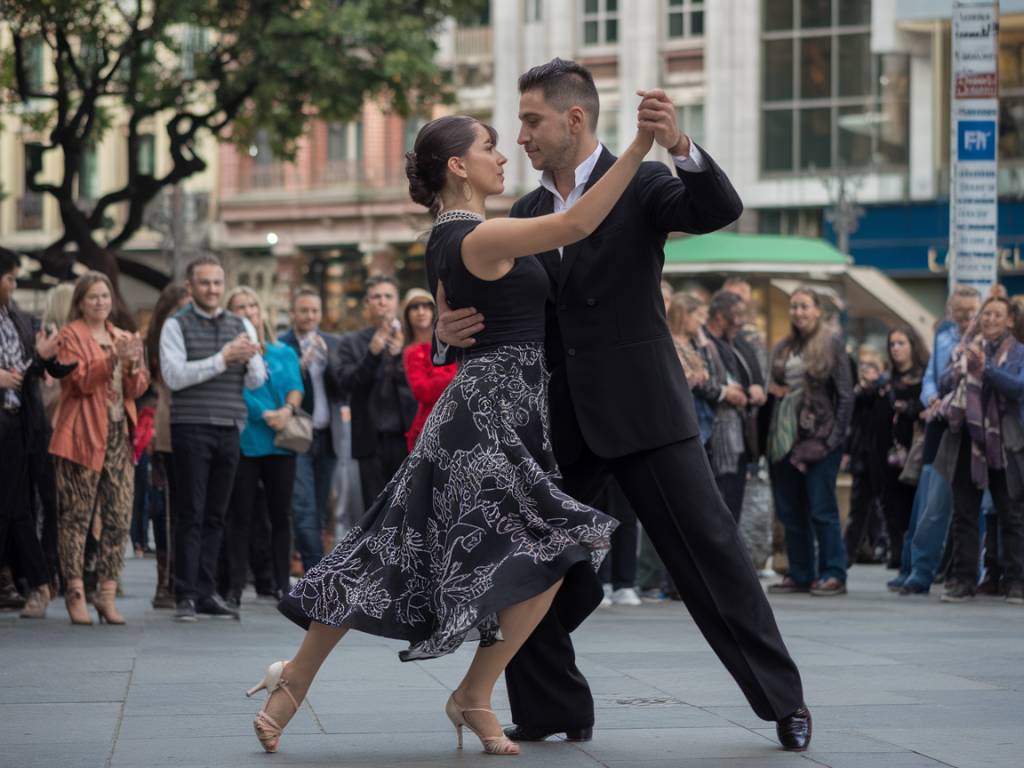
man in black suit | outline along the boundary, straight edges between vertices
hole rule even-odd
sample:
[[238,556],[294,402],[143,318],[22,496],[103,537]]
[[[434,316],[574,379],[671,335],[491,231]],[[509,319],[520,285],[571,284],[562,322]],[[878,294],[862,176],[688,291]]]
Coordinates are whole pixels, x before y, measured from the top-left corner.
[[0,506],[0,565],[12,555],[31,590],[23,616],[41,618],[51,597],[49,590],[49,571],[41,545],[36,533],[36,524],[32,511],[32,490],[30,468],[33,457],[46,452],[50,431],[43,406],[39,383],[44,370],[58,379],[73,370],[74,366],[62,366],[57,361],[57,337],[41,331],[34,335],[31,319],[14,306],[13,297],[20,261],[19,255],[0,247],[0,457],[0,487],[4,496]]
[[[666,235],[675,230],[701,234],[726,226],[740,215],[743,205],[725,175],[708,155],[678,130],[674,106],[662,91],[644,91],[638,118],[655,124],[655,139],[673,155],[678,178],[657,162],[644,163],[614,209],[591,237],[561,250],[537,255],[553,283],[547,310],[546,350],[549,368],[552,439],[567,491],[579,499],[592,499],[610,474],[614,475],[647,530],[697,624],[761,718],[776,721],[780,740],[787,749],[805,749],[810,739],[810,716],[804,704],[799,673],[789,656],[732,517],[717,490],[699,437],[694,405],[668,330],[660,285]],[[597,140],[598,95],[589,71],[574,63],[557,59],[524,73],[519,82],[521,130],[518,139],[542,177],[541,187],[515,203],[511,216],[539,216],[569,207],[612,165],[614,158]],[[535,741],[558,732],[578,741],[591,738],[594,699],[576,664],[570,633],[599,603],[603,594],[597,577],[585,565],[571,571],[549,612],[505,672],[515,726],[508,731],[512,738]],[[447,311],[439,291],[438,341],[467,347],[485,319],[470,309]]]
[[409,453],[404,435],[413,421],[417,407],[405,375],[402,359],[404,336],[398,318],[398,285],[392,277],[376,276],[368,279],[365,307],[369,327],[342,336],[337,353],[329,361],[329,374],[341,395],[349,398],[352,417],[352,457],[358,460],[364,508],[368,508],[383,489]]
[[327,522],[327,512],[331,483],[343,439],[340,412],[341,399],[334,381],[328,372],[329,359],[337,354],[340,337],[320,330],[322,315],[322,302],[318,291],[311,287],[301,287],[295,292],[292,302],[293,326],[280,337],[280,341],[290,346],[299,357],[304,393],[301,408],[313,418],[313,441],[308,451],[297,456],[295,485],[293,495],[293,529],[296,548],[302,558],[304,570],[308,571],[319,562],[323,554],[322,532]]

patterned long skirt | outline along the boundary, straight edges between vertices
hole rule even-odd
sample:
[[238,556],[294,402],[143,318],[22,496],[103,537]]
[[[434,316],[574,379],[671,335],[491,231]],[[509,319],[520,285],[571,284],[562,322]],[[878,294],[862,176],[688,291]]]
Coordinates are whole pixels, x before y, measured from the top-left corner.
[[278,607],[290,619],[307,629],[311,621],[409,641],[410,647],[399,654],[403,662],[449,654],[466,640],[479,639],[484,646],[500,639],[497,612],[545,591],[578,563],[587,562],[596,569],[607,550],[617,521],[565,494],[556,483],[560,478],[550,444],[546,368],[541,344],[507,345],[468,357],[436,404],[414,448],[380,496],[346,537],[287,594]]

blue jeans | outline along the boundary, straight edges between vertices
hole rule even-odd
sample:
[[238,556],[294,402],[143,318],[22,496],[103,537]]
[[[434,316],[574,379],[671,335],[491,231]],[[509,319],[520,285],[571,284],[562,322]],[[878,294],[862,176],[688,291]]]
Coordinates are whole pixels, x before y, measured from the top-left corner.
[[943,552],[952,512],[952,491],[949,482],[931,465],[925,465],[922,470],[914,503],[911,524],[905,537],[901,563],[901,574],[905,576],[904,583],[922,587],[930,587],[935,577]]
[[816,464],[810,464],[805,475],[785,459],[772,465],[771,474],[775,512],[785,529],[785,540],[789,564],[789,577],[799,585],[806,586],[818,579],[835,578],[845,583],[847,558],[841,529],[836,491],[836,482],[842,451],[841,446]]
[[293,510],[293,526],[295,545],[302,559],[304,568],[307,572],[320,561],[323,555],[321,534],[326,520],[331,481],[336,461],[331,441],[330,428],[314,431],[313,443],[306,453],[297,456],[295,480],[292,502]]

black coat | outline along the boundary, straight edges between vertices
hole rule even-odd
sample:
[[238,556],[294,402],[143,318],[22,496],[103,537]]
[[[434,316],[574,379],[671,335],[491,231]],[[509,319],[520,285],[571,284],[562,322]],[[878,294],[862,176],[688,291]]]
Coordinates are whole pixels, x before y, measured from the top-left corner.
[[411,424],[418,407],[407,382],[401,356],[393,356],[385,352],[375,356],[369,352],[369,344],[375,332],[373,326],[342,336],[334,352],[329,356],[327,375],[333,382],[336,395],[349,401],[352,418],[352,457],[358,459],[371,457],[377,454],[378,436],[379,431],[375,411],[383,403],[398,404],[401,433],[405,433]]
[[21,427],[26,438],[26,448],[29,453],[47,453],[51,429],[47,419],[40,389],[40,379],[45,371],[55,378],[62,378],[72,371],[78,364],[65,365],[59,364],[56,357],[47,361],[37,356],[35,349],[35,329],[31,318],[10,304],[9,311],[21,342],[24,359],[32,361],[24,374],[21,392]]
[[[591,237],[558,251],[538,255],[553,282],[548,302],[545,346],[551,375],[550,392],[553,443],[557,459],[564,465],[577,458],[584,444],[600,457],[613,458],[681,441],[699,434],[694,404],[667,326],[660,285],[666,237],[669,232],[707,233],[726,226],[738,218],[743,204],[724,173],[702,149],[707,169],[699,173],[678,172],[677,178],[662,163],[644,162],[617,204]],[[538,216],[553,212],[553,194],[540,187],[515,203],[510,215],[514,217]],[[591,187],[614,163],[615,157],[604,148],[588,182]]]

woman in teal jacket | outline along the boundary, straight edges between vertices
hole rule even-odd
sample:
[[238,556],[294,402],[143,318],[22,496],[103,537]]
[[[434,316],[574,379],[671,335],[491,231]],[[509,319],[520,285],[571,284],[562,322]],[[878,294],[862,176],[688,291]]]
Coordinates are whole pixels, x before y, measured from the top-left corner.
[[[275,342],[273,334],[268,333],[259,298],[250,288],[238,287],[229,294],[226,305],[229,310],[250,320],[259,335],[268,374],[266,382],[256,390],[245,390],[244,395],[248,411],[247,422],[240,439],[241,453],[230,504],[224,550],[227,556],[227,581],[224,598],[237,609],[246,583],[249,568],[250,532],[255,516],[264,514],[264,505],[259,503],[261,482],[266,511],[270,521],[270,547],[274,594],[278,599],[288,590],[291,549],[291,501],[295,477],[296,453],[274,446],[275,435],[283,429],[300,405],[304,393],[298,357],[289,346]],[[266,525],[256,526],[256,530],[265,530]]]

